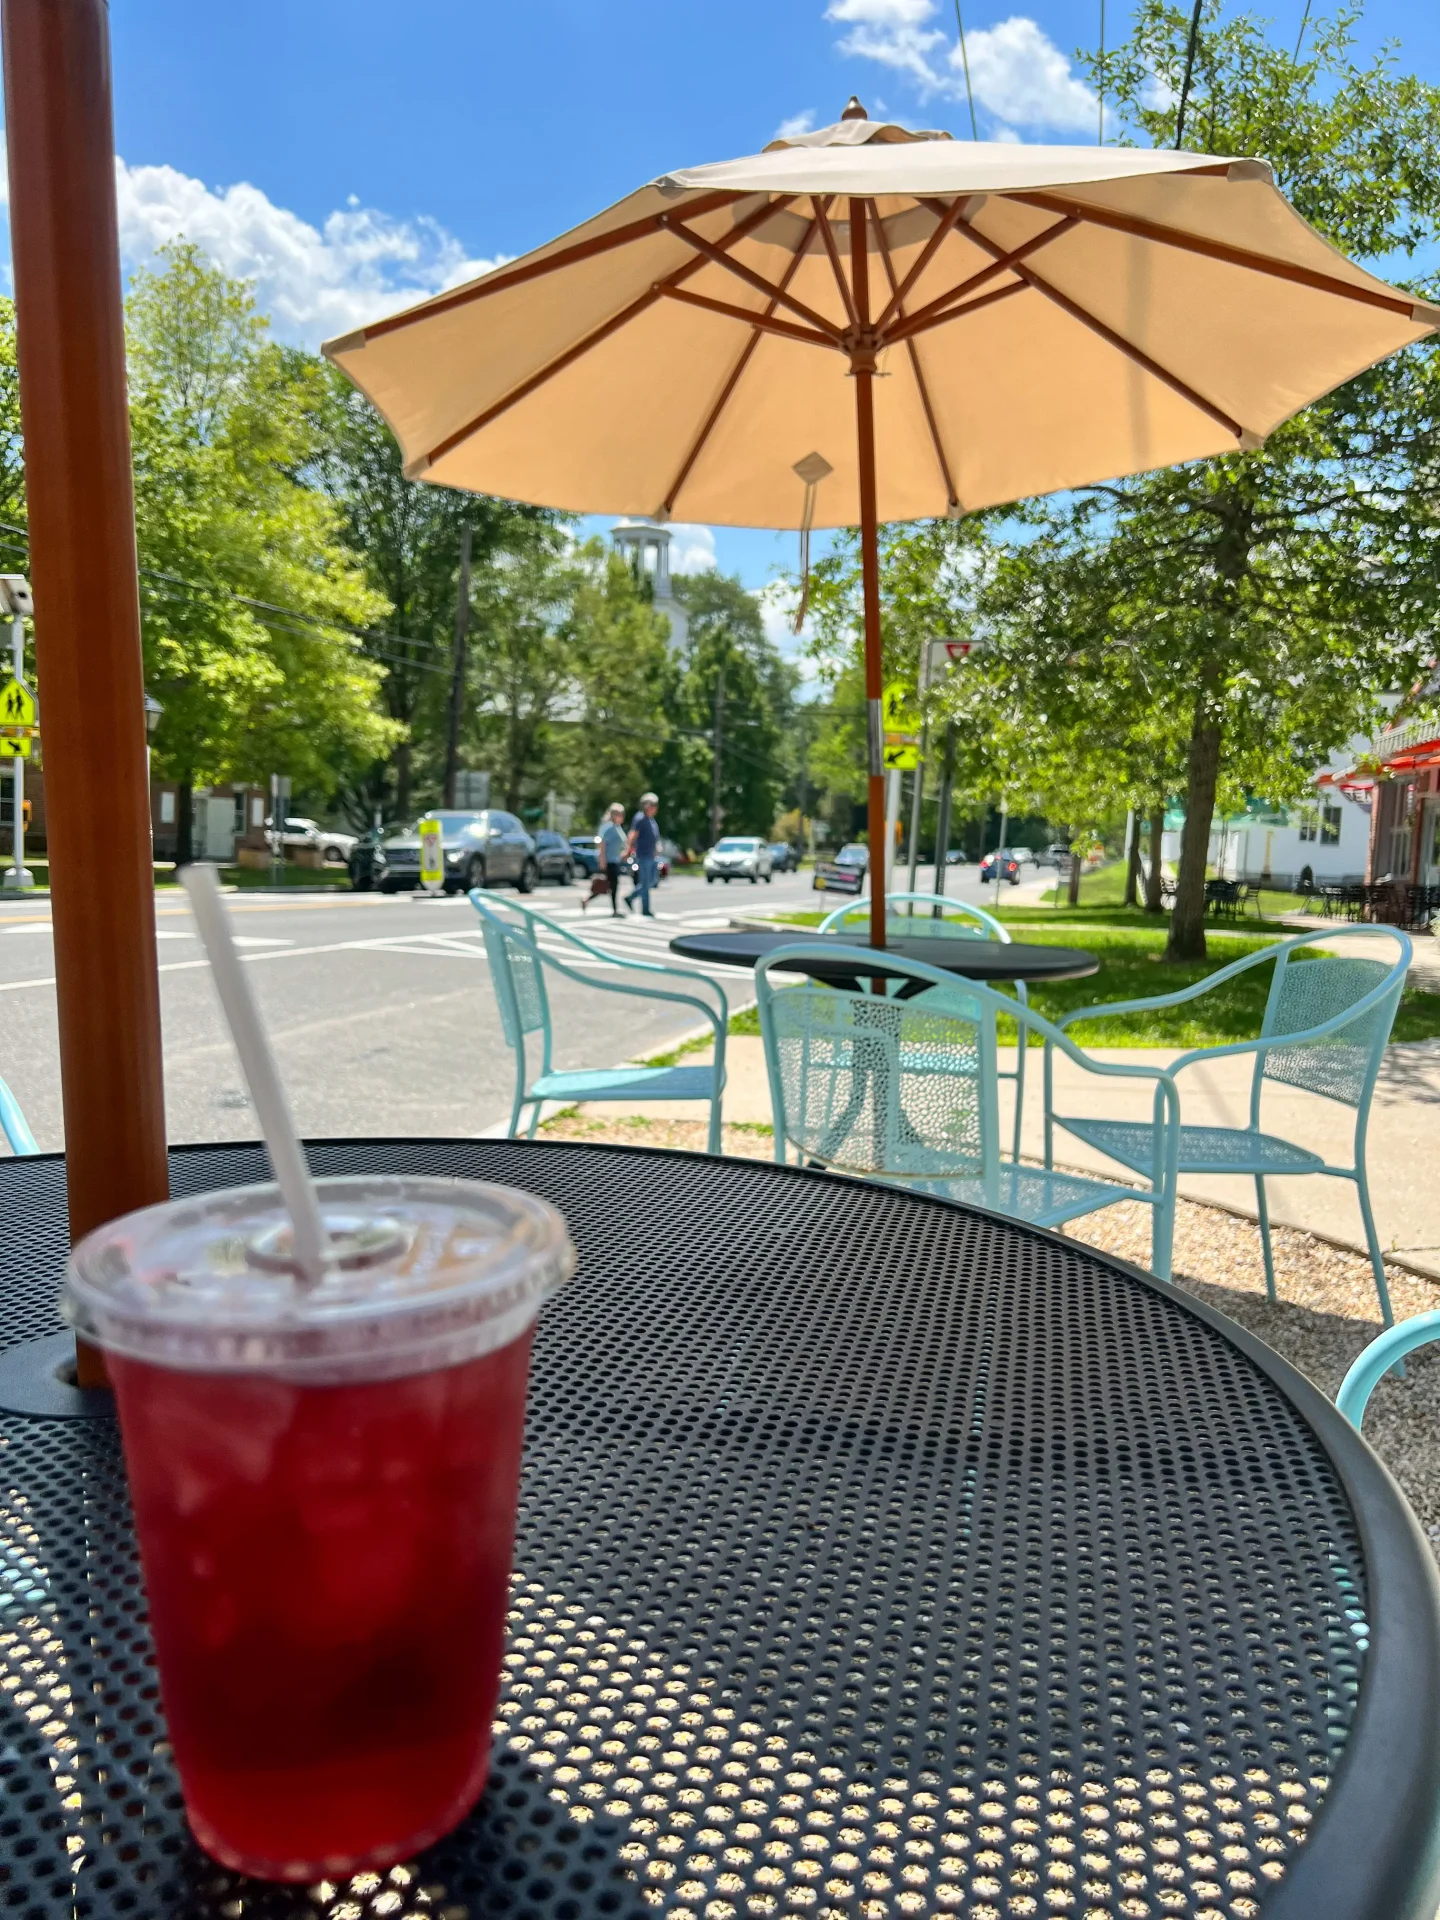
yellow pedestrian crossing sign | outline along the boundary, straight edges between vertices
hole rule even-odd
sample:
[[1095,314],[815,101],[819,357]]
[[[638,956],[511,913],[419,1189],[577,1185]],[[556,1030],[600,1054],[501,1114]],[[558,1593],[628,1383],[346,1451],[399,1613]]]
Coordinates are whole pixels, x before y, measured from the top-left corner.
[[888,737],[883,749],[883,763],[886,771],[913,771],[919,763],[919,747],[911,740],[897,738],[892,742]]
[[34,693],[21,681],[12,675],[0,688],[0,728],[31,728],[36,724],[37,708]]
[[0,734],[0,758],[21,759],[28,759],[31,755],[33,735],[28,732],[18,733]]
[[919,733],[920,717],[912,703],[911,691],[901,682],[893,682],[884,688],[882,696],[883,727],[887,734],[892,732]]

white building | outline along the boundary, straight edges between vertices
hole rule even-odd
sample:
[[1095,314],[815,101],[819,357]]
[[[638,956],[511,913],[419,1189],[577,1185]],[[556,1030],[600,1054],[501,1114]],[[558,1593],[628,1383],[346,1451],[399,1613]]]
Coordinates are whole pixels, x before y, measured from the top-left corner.
[[683,607],[673,594],[670,567],[671,532],[666,526],[650,520],[625,520],[617,523],[610,532],[616,549],[642,577],[648,577],[652,583],[655,608],[669,620],[673,646],[682,649],[688,638],[688,621]]
[[[1346,776],[1371,743],[1361,738],[1330,758],[1329,765],[1315,776],[1313,798],[1287,808],[1252,810],[1223,819],[1217,815],[1212,825],[1208,860],[1215,873],[1234,879],[1295,889],[1307,867],[1311,881],[1363,882],[1367,869],[1373,790],[1366,782],[1351,783]],[[1181,835],[1178,828],[1164,834],[1163,859],[1172,872],[1178,867]]]

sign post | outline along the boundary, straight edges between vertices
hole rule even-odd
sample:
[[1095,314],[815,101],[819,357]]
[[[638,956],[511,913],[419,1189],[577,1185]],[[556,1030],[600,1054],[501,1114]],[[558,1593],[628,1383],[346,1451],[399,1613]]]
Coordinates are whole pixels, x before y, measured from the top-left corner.
[[12,864],[2,881],[7,890],[24,891],[34,886],[34,874],[24,864],[24,762],[29,756],[38,713],[34,694],[24,682],[24,616],[34,611],[29,586],[22,576],[0,575],[0,610],[11,616],[12,675],[0,690],[0,758],[9,757],[12,763]]
[[[943,748],[942,779],[937,816],[934,893],[943,896],[946,890],[948,847],[952,814],[956,728],[953,720],[947,720]],[[984,640],[950,640],[938,638],[928,641],[924,658],[930,679],[961,664],[988,645]],[[942,910],[938,905],[932,910],[934,917],[940,917]]]
[[419,868],[421,884],[426,894],[432,896],[439,894],[443,887],[444,874],[443,827],[439,820],[427,819],[421,821],[418,832],[420,845]]

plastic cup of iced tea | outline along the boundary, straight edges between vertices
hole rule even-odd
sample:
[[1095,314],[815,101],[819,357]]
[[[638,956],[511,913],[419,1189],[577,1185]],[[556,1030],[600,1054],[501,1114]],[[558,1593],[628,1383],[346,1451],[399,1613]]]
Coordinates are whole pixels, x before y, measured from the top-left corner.
[[239,1188],[141,1210],[90,1234],[72,1252],[63,1305],[75,1329],[103,1348],[115,1390],[168,1728],[191,1826],[204,1849],[228,1867],[263,1878],[304,1883],[395,1863],[441,1837],[471,1809],[485,1784],[501,1668],[532,1328],[541,1302],[573,1272],[575,1256],[561,1215],[536,1197],[502,1187],[439,1179],[361,1178],[317,1182],[330,1250],[322,1278],[305,1285],[290,1260],[290,1224],[276,1187]]

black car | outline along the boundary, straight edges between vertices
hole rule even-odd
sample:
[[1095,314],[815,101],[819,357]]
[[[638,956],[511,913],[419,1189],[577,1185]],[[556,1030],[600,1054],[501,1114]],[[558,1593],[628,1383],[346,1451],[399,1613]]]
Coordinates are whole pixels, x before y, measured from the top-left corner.
[[800,857],[798,849],[790,842],[781,840],[771,843],[769,848],[772,859],[772,872],[777,873],[791,872],[798,869]]
[[550,830],[539,830],[534,833],[535,855],[541,880],[552,880],[567,887],[573,882],[578,864],[569,844],[560,833]]
[[597,837],[592,834],[570,836],[568,845],[577,869],[588,878],[598,870]]
[[377,851],[383,839],[396,830],[389,826],[370,829],[358,838],[348,857],[347,866],[351,887],[358,891],[373,890],[377,882]]

